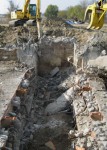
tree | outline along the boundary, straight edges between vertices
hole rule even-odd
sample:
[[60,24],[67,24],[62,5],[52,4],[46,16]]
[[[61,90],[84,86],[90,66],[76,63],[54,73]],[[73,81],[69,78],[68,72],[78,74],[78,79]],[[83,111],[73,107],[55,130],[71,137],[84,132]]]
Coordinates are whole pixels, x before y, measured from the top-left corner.
[[48,6],[45,12],[45,16],[48,18],[56,18],[58,15],[58,10],[59,12],[58,7],[57,5],[48,5]]
[[83,20],[84,16],[84,14],[85,10],[83,9],[81,5],[75,5],[77,6],[72,6],[67,9],[67,17],[68,19],[72,19]]
[[67,11],[65,10],[60,11],[58,13],[58,17],[62,18],[67,19]]
[[11,12],[18,9],[19,7],[19,5],[17,5],[11,0],[9,0],[9,7],[7,8],[8,10],[9,17],[11,13]]

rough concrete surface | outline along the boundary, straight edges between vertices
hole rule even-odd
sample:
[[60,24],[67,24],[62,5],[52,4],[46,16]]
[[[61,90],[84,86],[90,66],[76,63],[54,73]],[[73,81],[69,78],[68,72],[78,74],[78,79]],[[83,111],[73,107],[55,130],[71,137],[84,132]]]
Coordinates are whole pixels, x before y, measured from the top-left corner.
[[24,76],[25,72],[26,71],[15,71],[15,63],[14,61],[12,65],[12,62],[10,67],[9,62],[6,62],[5,64],[2,62],[0,62],[0,108],[1,106],[0,113],[0,120],[3,116],[4,114],[4,112],[9,111],[11,110],[7,110],[9,105],[10,105],[12,99],[15,93],[15,92],[20,84]]

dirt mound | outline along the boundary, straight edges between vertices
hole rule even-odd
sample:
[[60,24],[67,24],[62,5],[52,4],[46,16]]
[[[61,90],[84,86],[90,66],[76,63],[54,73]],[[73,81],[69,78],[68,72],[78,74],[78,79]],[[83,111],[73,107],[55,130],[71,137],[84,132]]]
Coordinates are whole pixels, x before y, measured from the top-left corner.
[[67,27],[71,27],[71,25],[69,25],[65,22],[66,21],[60,18],[56,18],[58,19],[44,19],[42,22],[43,26],[46,26],[51,28],[52,27],[60,27],[58,28]]
[[36,27],[3,27],[5,26],[1,27],[6,29],[4,31],[2,30],[0,34],[0,45],[1,47],[12,48],[16,48],[17,46],[18,45],[22,43],[23,45],[23,42],[27,43],[30,37],[32,38],[35,43],[37,40],[37,31]]

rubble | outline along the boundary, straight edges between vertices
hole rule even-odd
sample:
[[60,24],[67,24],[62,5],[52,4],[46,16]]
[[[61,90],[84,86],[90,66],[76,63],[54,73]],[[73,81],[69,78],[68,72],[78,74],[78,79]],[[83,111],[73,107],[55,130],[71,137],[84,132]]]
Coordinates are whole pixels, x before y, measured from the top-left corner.
[[[6,144],[4,148],[17,150],[30,149],[38,149],[42,150],[53,149],[51,150],[59,149],[63,150],[67,149],[69,150],[73,149],[78,150],[88,150],[107,149],[106,126],[107,113],[106,110],[106,102],[107,92],[102,80],[97,76],[101,74],[106,81],[106,41],[106,33],[99,31],[89,31],[78,28],[69,27],[61,20],[53,22],[51,21],[47,21],[43,23],[44,35],[38,42],[36,27],[25,27],[11,28],[7,27],[1,30],[0,34],[1,60],[0,65],[2,66],[0,69],[0,91],[1,105],[4,110],[0,109],[1,112],[6,110],[6,114],[1,113],[1,127],[7,129],[0,133],[1,141],[0,139],[1,145]],[[12,98],[9,104],[7,102],[8,98]],[[74,64],[74,53],[76,53],[75,60],[76,64]],[[14,95],[11,90],[11,86],[15,91]],[[7,111],[7,106],[11,106]],[[13,61],[17,59],[18,63]],[[11,61],[7,60],[11,58]],[[7,86],[9,90],[6,90]],[[11,95],[8,95],[9,91]]]

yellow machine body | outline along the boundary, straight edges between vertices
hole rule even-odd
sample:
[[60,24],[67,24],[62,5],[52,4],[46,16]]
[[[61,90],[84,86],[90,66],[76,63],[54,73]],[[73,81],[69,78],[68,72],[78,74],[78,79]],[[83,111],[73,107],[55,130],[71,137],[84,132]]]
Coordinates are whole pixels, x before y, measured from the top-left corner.
[[18,10],[11,12],[11,19],[36,19],[36,14],[37,10],[35,9],[39,9],[36,7],[38,7],[36,3],[34,4],[30,4],[30,0],[25,0],[25,2],[24,6],[22,10]]
[[105,2],[103,1],[105,0],[99,0],[98,2],[88,6],[85,12],[85,16],[84,17],[85,21],[88,20],[89,20],[89,24],[87,28],[88,29],[101,29],[103,27],[105,15],[107,10],[107,3]]
[[11,21],[9,22],[9,26],[17,26],[26,24],[27,25],[31,25],[29,26],[33,25],[37,25],[38,35],[38,37],[41,37],[41,20],[40,5],[40,0],[34,0],[36,1],[35,4],[30,4],[30,0],[25,0],[25,2],[24,6],[22,10],[17,10],[13,12],[11,12]]
[[28,12],[25,17],[24,14],[21,10],[18,10],[16,11],[11,12],[11,17],[12,21],[14,19],[36,19],[36,14],[33,16]]

